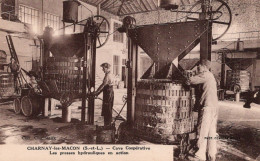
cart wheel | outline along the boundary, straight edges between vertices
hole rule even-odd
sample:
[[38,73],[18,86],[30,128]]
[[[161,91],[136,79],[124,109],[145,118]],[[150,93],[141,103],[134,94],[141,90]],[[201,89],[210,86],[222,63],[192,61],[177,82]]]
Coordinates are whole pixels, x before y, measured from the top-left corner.
[[15,114],[20,114],[21,112],[21,103],[19,98],[16,98],[13,102],[13,106]]
[[33,111],[32,112],[33,109],[31,108],[33,108],[31,100],[28,96],[24,96],[21,100],[21,108],[22,112],[24,115],[24,116],[28,117],[32,115]]
[[[224,1],[220,0],[215,0],[211,2],[212,9],[209,13],[209,14],[212,18],[210,19],[212,23],[212,37],[213,41],[215,41],[222,37],[228,30],[230,27],[232,19],[232,15],[231,10],[227,4]],[[201,4],[202,6],[202,1],[198,1],[192,6],[186,16],[186,21],[194,21],[199,20],[199,14],[202,13]]]
[[97,25],[98,27],[97,35],[96,48],[99,48],[103,46],[108,40],[110,34],[109,33],[110,29],[110,25],[108,20],[105,17],[98,15],[91,17],[87,19],[87,24],[89,20],[90,22],[92,18],[93,20]]

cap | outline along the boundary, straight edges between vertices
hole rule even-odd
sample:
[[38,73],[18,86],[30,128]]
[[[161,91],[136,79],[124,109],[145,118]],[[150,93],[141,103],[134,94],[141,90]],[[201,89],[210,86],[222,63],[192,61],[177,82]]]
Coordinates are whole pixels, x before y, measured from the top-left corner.
[[111,65],[108,63],[104,63],[100,65],[101,67],[108,68],[109,69]]
[[211,62],[209,60],[205,59],[201,59],[200,64],[207,67],[209,70],[211,67]]

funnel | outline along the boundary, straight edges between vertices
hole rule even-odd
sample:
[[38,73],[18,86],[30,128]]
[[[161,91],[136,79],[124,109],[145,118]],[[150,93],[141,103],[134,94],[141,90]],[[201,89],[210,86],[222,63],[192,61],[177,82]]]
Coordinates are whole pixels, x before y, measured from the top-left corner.
[[84,34],[82,33],[78,33],[80,34],[61,35],[52,37],[50,45],[50,50],[54,57],[73,57],[74,55],[78,57],[82,57],[84,53]]
[[254,58],[225,58],[226,64],[228,66],[233,70],[245,70],[250,66],[254,63],[253,62]]
[[208,29],[208,20],[201,20],[197,21],[193,21],[174,23],[158,24],[150,25],[138,26],[132,29],[129,29],[129,35],[132,40],[144,50],[155,63],[151,66],[155,66],[153,71],[151,68],[147,69],[154,72],[149,74],[146,72],[143,78],[147,78],[148,75],[154,78],[163,79],[167,78],[171,76],[170,72],[175,72],[179,69],[173,67],[172,61],[182,54],[182,58],[197,45],[193,44],[197,44],[198,40],[203,33]]

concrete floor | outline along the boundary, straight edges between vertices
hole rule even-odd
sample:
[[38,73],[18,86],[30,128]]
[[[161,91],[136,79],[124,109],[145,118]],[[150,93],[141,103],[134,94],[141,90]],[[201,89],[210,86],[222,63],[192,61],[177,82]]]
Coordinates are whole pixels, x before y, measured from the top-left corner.
[[[1,120],[0,125],[0,144],[6,145],[13,144],[82,144],[95,144],[96,135],[92,135],[96,127],[77,124],[80,122],[81,112],[78,108],[81,104],[81,102],[76,102],[72,104],[72,123],[61,123],[61,110],[56,108],[49,118],[45,118],[41,116],[33,119],[27,118],[20,114],[16,115],[12,108],[12,104],[5,104],[0,106],[0,116]],[[218,148],[219,148],[217,160],[222,161],[234,161],[253,160],[260,159],[260,106],[252,103],[252,108],[248,109],[243,108],[243,102],[221,101],[220,104],[220,111],[218,125],[218,131],[220,138],[218,141]],[[126,89],[115,89],[115,99],[114,108],[119,111],[123,105],[122,96],[126,94]],[[103,118],[100,116],[101,112],[101,100],[96,100],[95,117],[95,125],[103,126]],[[153,144],[140,139],[132,143],[137,144]],[[126,117],[126,106],[121,114]],[[121,121],[116,121],[116,126],[117,128]],[[112,114],[115,118],[116,113]]]

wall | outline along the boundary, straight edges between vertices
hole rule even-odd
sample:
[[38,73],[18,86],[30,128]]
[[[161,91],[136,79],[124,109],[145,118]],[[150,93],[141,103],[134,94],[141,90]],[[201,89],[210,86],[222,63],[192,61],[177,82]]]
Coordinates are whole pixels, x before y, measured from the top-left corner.
[[100,66],[102,63],[107,62],[110,64],[111,64],[111,70],[113,73],[113,56],[116,55],[120,57],[119,60],[119,71],[120,75],[119,76],[121,79],[122,75],[122,59],[126,59],[127,57],[127,52],[126,48],[127,40],[125,33],[123,36],[123,43],[119,42],[114,42],[113,39],[113,34],[115,31],[114,22],[121,24],[123,23],[119,21],[111,18],[109,18],[110,28],[109,34],[110,32],[111,34],[108,40],[106,44],[100,48],[97,49],[97,53],[96,70],[97,75],[101,78],[103,78],[104,74]]

